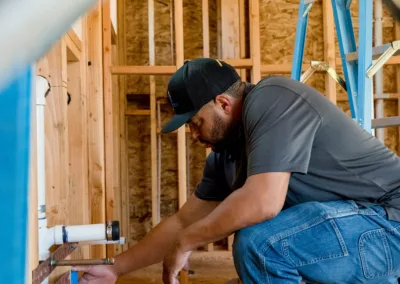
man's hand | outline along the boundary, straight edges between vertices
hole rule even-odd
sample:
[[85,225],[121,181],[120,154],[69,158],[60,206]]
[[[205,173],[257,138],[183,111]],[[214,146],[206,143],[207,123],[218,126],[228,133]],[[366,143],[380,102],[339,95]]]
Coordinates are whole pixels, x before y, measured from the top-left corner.
[[188,271],[189,269],[188,260],[191,254],[191,251],[186,251],[182,250],[179,245],[175,245],[171,251],[167,253],[164,259],[163,266],[163,282],[166,284],[176,284],[180,282],[177,279],[178,273],[182,270]]
[[103,266],[97,265],[99,266],[81,266],[73,267],[72,270],[76,271],[80,271],[85,272],[79,281],[79,284],[112,284],[116,283],[117,277],[117,275],[113,269],[112,266]]

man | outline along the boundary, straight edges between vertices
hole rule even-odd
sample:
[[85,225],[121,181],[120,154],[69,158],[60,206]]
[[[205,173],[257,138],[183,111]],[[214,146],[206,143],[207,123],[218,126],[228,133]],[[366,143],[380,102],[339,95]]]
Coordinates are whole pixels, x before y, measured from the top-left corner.
[[194,249],[236,233],[233,249],[235,267],[243,283],[299,283],[303,281],[310,283],[395,283],[400,273],[400,158],[359,126],[342,111],[311,87],[285,77],[270,77],[262,79],[257,85],[242,82],[233,68],[222,61],[211,59],[196,59],[185,63],[172,77],[168,86],[168,97],[176,115],[163,127],[162,132],[170,132],[186,124],[190,127],[192,136],[213,149],[206,162],[203,178],[196,190],[179,212],[165,220],[135,246],[117,257],[115,267],[93,267],[86,270],[83,283],[95,283],[89,279],[103,279],[103,283],[113,283],[118,275],[164,260],[164,283],[173,283]]

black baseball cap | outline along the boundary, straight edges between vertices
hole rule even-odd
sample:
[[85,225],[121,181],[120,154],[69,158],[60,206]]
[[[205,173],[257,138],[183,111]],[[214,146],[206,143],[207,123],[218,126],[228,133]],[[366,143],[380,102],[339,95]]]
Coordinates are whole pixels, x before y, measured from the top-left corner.
[[200,109],[203,106],[212,100],[217,96],[223,93],[237,81],[240,77],[234,68],[230,65],[221,60],[206,58],[198,58],[185,62],[172,76],[168,84],[167,94],[169,103],[173,107],[175,114],[166,124],[161,131],[163,133],[168,133],[177,129],[189,121]]

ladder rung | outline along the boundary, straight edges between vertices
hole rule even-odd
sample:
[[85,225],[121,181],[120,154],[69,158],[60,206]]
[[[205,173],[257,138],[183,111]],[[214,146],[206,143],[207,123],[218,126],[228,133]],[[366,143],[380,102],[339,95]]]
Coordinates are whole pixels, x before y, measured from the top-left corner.
[[392,116],[394,117],[381,118],[377,119],[373,119],[371,124],[372,128],[376,129],[377,128],[381,128],[395,126],[400,126],[400,116]]
[[[372,59],[374,60],[378,58],[386,51],[391,47],[398,50],[400,47],[400,40],[399,40],[397,41],[396,41],[379,46],[373,48],[372,53]],[[358,52],[351,52],[346,55],[346,60],[349,61],[353,61],[358,59]],[[400,54],[400,51],[398,51],[393,55],[397,55]]]

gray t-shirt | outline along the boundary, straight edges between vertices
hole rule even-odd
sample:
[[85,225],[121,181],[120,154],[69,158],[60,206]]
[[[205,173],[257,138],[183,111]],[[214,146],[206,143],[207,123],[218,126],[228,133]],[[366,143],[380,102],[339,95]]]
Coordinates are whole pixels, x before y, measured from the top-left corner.
[[211,153],[207,158],[202,179],[195,192],[196,197],[205,200],[224,200],[231,192],[243,186],[247,176],[265,172],[292,172],[284,208],[310,201],[354,200],[362,206],[383,205],[387,211],[389,219],[400,221],[400,158],[377,139],[359,126],[340,109],[316,90],[304,84],[286,77],[274,77],[263,78],[257,85],[247,85],[247,93],[243,101],[242,126],[235,150],[227,150],[220,153]]

